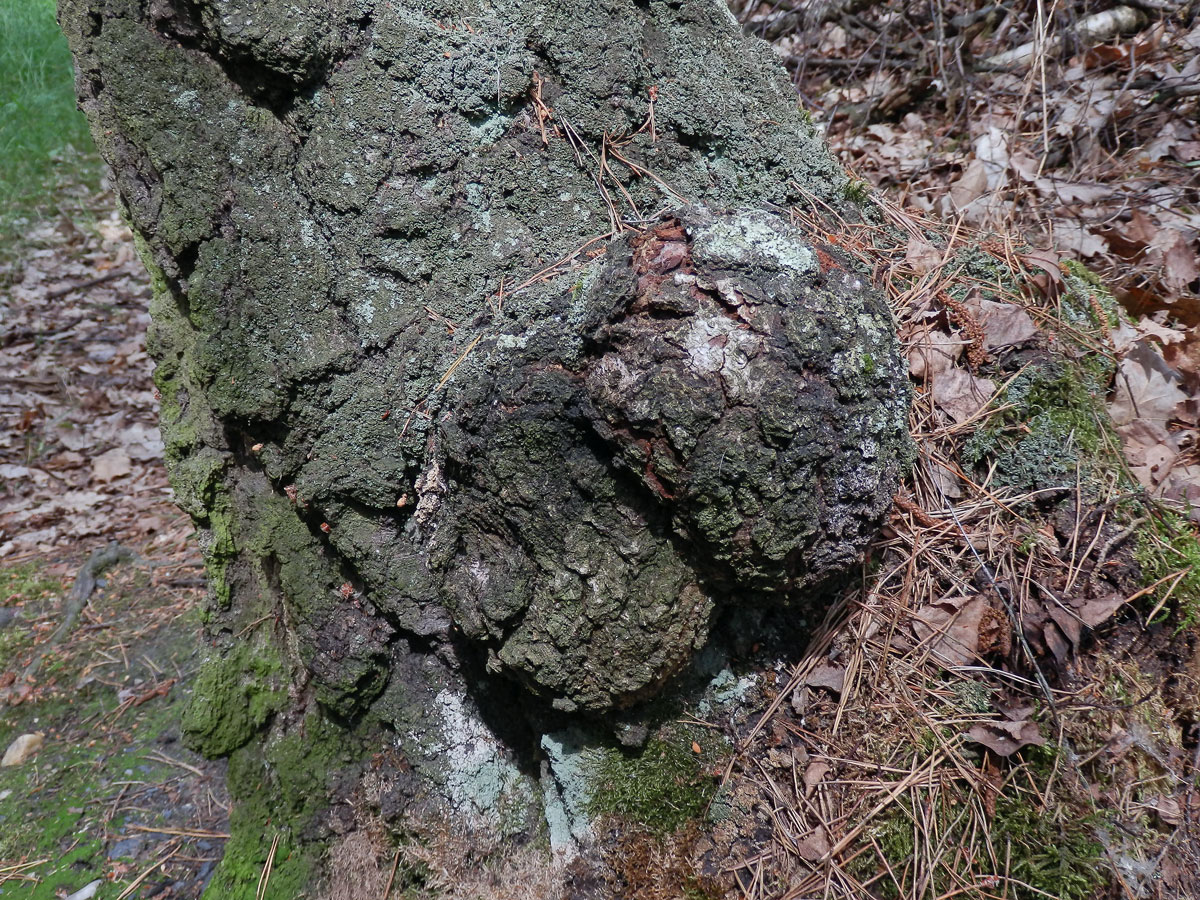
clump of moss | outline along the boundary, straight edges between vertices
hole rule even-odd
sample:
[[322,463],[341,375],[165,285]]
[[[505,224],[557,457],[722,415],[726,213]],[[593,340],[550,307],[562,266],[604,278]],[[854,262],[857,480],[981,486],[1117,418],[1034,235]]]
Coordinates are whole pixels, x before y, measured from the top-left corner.
[[978,466],[994,464],[994,482],[1024,491],[1056,486],[1073,487],[1078,476],[1086,481],[1097,481],[1106,465],[1104,419],[1098,398],[1104,395],[1109,373],[1077,365],[1062,357],[1052,357],[1030,366],[1010,381],[998,399],[998,406],[1005,407],[965,442],[962,453],[965,462]]
[[[1020,754],[1024,770],[1020,779],[1009,779],[1009,790],[997,797],[989,838],[998,858],[1007,861],[1011,889],[1009,895],[1017,900],[1033,900],[1050,896],[1062,900],[1085,900],[1099,895],[1109,879],[1103,868],[1104,852],[1097,835],[1098,816],[1080,807],[1077,795],[1063,781],[1059,747],[1049,744],[1039,747],[1027,747]],[[1034,791],[1016,793],[1016,785],[1022,781],[1030,783]]]
[[703,770],[704,752],[697,754],[693,748],[701,745],[689,735],[674,734],[665,739],[652,739],[638,755],[629,755],[614,749],[599,755],[593,765],[590,779],[592,786],[588,809],[593,816],[615,816],[642,827],[657,836],[671,834],[703,814],[716,789],[714,779]]
[[604,857],[613,870],[608,878],[612,895],[634,900],[715,900],[726,893],[708,878],[696,872],[690,857],[700,833],[694,822],[677,833],[666,837],[652,835],[641,829],[631,829],[617,836],[615,845],[606,850]]
[[28,562],[0,569],[0,605],[8,606],[18,602],[43,599],[47,595],[62,590],[61,582],[44,576],[36,563]]
[[[976,828],[982,807],[970,814],[966,805],[976,801],[947,784],[916,802],[903,795],[866,827],[869,849],[855,857],[846,868],[856,879],[872,882],[871,894],[886,900],[913,895],[919,882],[931,896],[956,895],[977,900],[1004,894],[1014,900],[1054,897],[1058,900],[1082,900],[1100,895],[1108,879],[1102,867],[1104,849],[1098,837],[1096,817],[1081,810],[1074,794],[1064,785],[1056,747],[1029,747],[1015,761],[1022,771],[1006,780],[989,819],[985,853]],[[972,853],[946,852],[934,861],[922,857],[928,832],[938,834],[944,848],[976,848]],[[1007,887],[985,887],[989,875],[1001,875],[1007,865]],[[988,853],[1000,864],[997,872]]]
[[[1158,508],[1146,526],[1138,530],[1135,557],[1141,569],[1143,582],[1148,586],[1162,581],[1151,597],[1155,605],[1170,592],[1179,631],[1200,625],[1200,541],[1193,526],[1182,516],[1170,510]],[[1182,572],[1177,582],[1171,577]]]
[[[915,850],[914,835],[910,810],[904,800],[899,800],[892,808],[884,812],[865,832],[872,849],[854,856],[847,865],[847,872],[860,881],[871,880],[890,867],[894,870],[913,858]],[[875,880],[873,894],[885,900],[892,900],[900,896],[900,889],[893,879],[884,877]]]
[[317,880],[324,846],[316,819],[329,802],[330,777],[353,763],[355,744],[346,744],[346,733],[330,723],[318,712],[310,712],[298,726],[286,734],[277,731],[266,740],[248,743],[229,756],[228,783],[233,800],[229,838],[220,864],[204,896],[221,900],[250,900],[257,897],[258,882],[267,861],[271,857],[271,876],[264,897],[285,900],[319,896]]
[[843,195],[845,199],[855,204],[860,205],[865,204],[870,198],[871,186],[868,182],[857,179],[849,179],[843,187]]
[[1100,277],[1075,260],[1064,260],[1062,266],[1066,291],[1060,301],[1058,313],[1062,320],[1073,327],[1089,332],[1095,330],[1098,326],[1102,329],[1118,327],[1121,317],[1119,303]]
[[1012,896],[1019,900],[1032,900],[1048,896],[1063,900],[1084,900],[1096,896],[1106,880],[1100,873],[1103,857],[1103,848],[1094,835],[1092,818],[1056,818],[1026,799],[1002,797],[998,800],[991,838],[998,853],[1005,853],[1010,863],[1009,875],[1014,889]]
[[274,650],[256,641],[240,643],[229,655],[214,657],[206,661],[195,681],[192,699],[183,718],[182,727],[189,746],[209,758],[226,756],[246,743],[284,704],[286,696],[282,681],[283,666]]

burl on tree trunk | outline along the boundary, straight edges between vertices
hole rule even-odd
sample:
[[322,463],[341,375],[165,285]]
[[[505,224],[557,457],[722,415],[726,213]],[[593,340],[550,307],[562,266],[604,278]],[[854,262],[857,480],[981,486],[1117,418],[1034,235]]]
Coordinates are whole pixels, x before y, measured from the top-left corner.
[[[384,2],[380,0],[61,0],[60,16],[77,61],[77,90],[157,285],[152,339],[173,490],[203,535],[213,591],[205,627],[213,645],[184,728],[206,754],[230,754],[235,793],[254,780],[305,791],[273,820],[321,820],[323,777],[285,772],[288,752],[380,727],[454,811],[453,722],[478,724],[494,694],[515,679],[537,698],[528,709],[593,716],[627,708],[661,690],[703,644],[719,607],[789,601],[853,567],[882,519],[909,455],[906,377],[887,308],[850,259],[790,225],[785,211],[797,202],[842,205],[847,179],[796,106],[794,94],[766,46],[746,39],[716,0],[665,2]],[[352,768],[348,750],[325,769]]]

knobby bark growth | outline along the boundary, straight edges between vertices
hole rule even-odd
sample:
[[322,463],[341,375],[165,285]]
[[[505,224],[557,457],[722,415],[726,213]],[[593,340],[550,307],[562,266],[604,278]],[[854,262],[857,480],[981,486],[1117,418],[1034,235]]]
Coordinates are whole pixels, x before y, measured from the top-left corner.
[[61,0],[60,16],[77,61],[77,89],[157,284],[152,339],[173,490],[202,533],[213,589],[206,629],[214,647],[184,728],[205,753],[230,755],[235,795],[267,785],[275,800],[240,805],[231,849],[252,858],[255,822],[290,822],[318,838],[329,834],[329,774],[355,772],[355,741],[386,739],[416,776],[393,790],[393,804],[494,817],[510,775],[499,775],[495,796],[463,782],[453,753],[480,728],[505,759],[521,752],[481,721],[514,681],[529,689],[531,714],[604,714],[629,708],[663,688],[702,645],[721,606],[792,601],[852,567],[883,516],[908,457],[906,380],[886,306],[849,257],[787,224],[791,204],[845,205],[847,180],[801,112],[766,46],[745,38],[716,0],[572,2],[383,2],[379,0]]

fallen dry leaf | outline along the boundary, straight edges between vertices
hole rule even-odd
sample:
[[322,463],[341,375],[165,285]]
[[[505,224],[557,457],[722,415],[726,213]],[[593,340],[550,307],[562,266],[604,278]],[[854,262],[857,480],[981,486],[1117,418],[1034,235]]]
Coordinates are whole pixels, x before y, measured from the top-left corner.
[[967,597],[948,597],[920,609],[914,614],[912,626],[913,632],[920,641],[928,645],[931,653],[947,666],[965,665],[975,661],[978,654],[981,624],[988,606],[987,602],[980,594]]
[[827,763],[818,760],[810,763],[805,770],[803,777],[803,781],[806,789],[806,796],[810,796],[817,786],[831,770],[831,766]]
[[1107,246],[1105,241],[1089,230],[1085,225],[1080,222],[1072,220],[1059,219],[1054,221],[1054,236],[1056,247],[1065,250],[1073,250],[1079,255],[1085,257],[1099,256],[1105,252]]
[[1040,269],[1048,275],[1054,283],[1062,284],[1063,276],[1061,268],[1061,255],[1053,250],[1036,250],[1020,256],[1020,260],[1028,267]]
[[1113,595],[1108,597],[1093,599],[1085,602],[1076,609],[1081,620],[1089,627],[1094,628],[1106,621],[1125,603],[1125,597],[1118,595]]
[[797,841],[796,846],[797,853],[804,859],[811,862],[815,862],[824,858],[831,848],[831,844],[827,832],[823,826],[819,826]]
[[1183,820],[1181,805],[1178,799],[1171,797],[1159,796],[1146,803],[1147,807],[1155,811],[1162,822],[1167,825],[1174,826],[1181,824]]
[[92,465],[94,481],[106,483],[118,478],[130,474],[132,470],[132,462],[128,453],[123,448],[114,448],[94,459]]
[[934,246],[918,237],[914,236],[909,239],[905,260],[917,274],[923,274],[939,267],[945,259],[945,251]]
[[950,197],[956,209],[962,211],[985,193],[988,189],[988,174],[986,164],[981,160],[974,158],[959,178],[950,187]]
[[827,665],[816,667],[806,679],[805,684],[811,687],[822,687],[839,694],[843,691],[846,672],[845,668]]
[[958,499],[964,496],[963,483],[962,479],[955,470],[931,457],[926,459],[928,472],[940,492],[948,499]]
[[998,302],[979,298],[973,298],[966,301],[967,308],[981,324],[985,333],[985,348],[989,351],[1026,343],[1041,333],[1027,312],[1021,307],[1015,304]]
[[928,380],[938,373],[948,371],[962,354],[965,347],[965,341],[957,335],[949,335],[939,330],[930,328],[921,331],[913,336],[907,354],[911,375],[924,380]]
[[1200,268],[1197,264],[1196,253],[1190,238],[1177,229],[1170,228],[1162,230],[1151,248],[1161,253],[1163,269],[1163,280],[1168,289],[1176,293],[1183,292],[1194,281],[1200,278]]
[[1167,365],[1160,354],[1143,341],[1133,345],[1125,358],[1121,360],[1117,373],[1114,396],[1107,408],[1116,426],[1127,425],[1138,419],[1165,424],[1169,421],[1177,405],[1186,400],[1187,396],[1179,387],[1177,374]]
[[957,423],[962,423],[972,418],[985,407],[996,392],[995,384],[991,380],[977,377],[960,368],[951,368],[934,375],[931,391],[934,403]]
[[1042,746],[1045,742],[1035,722],[1027,719],[1019,721],[995,721],[976,724],[969,729],[966,736],[970,740],[980,744],[1002,757],[1007,757],[1025,746]]

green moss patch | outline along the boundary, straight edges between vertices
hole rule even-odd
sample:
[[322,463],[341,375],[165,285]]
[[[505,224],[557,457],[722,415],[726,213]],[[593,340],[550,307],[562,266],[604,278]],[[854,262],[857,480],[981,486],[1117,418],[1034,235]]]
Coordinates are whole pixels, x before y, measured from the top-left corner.
[[204,896],[209,900],[254,900],[263,870],[270,859],[271,874],[264,897],[268,900],[293,900],[314,895],[323,845],[316,837],[315,819],[328,803],[330,777],[353,763],[352,742],[344,731],[313,712],[286,733],[278,731],[262,742],[252,742],[231,754],[228,773],[230,794],[235,800],[230,822],[230,837],[221,862]]
[[[0,728],[0,744],[7,746],[18,734],[41,730],[46,743],[34,757],[21,765],[0,769],[0,858],[6,862],[37,862],[26,871],[32,880],[17,886],[17,896],[31,900],[55,900],[97,879],[104,881],[95,896],[100,900],[114,899],[171,838],[168,834],[139,829],[178,829],[183,823],[171,817],[177,803],[188,801],[192,787],[181,787],[180,778],[189,772],[167,760],[180,759],[181,749],[170,745],[179,712],[178,696],[168,695],[118,713],[118,700],[106,686],[95,682],[71,697],[23,705],[8,712],[5,727]],[[123,839],[135,836],[142,854],[135,860],[132,852],[113,852]],[[187,880],[188,870],[179,868],[171,878]],[[185,754],[180,762],[193,764]]]
[[[987,887],[988,873],[1008,873],[1007,896],[1016,900],[1051,897],[1061,900],[1079,900],[1099,896],[1109,879],[1103,868],[1103,848],[1097,837],[1098,818],[1084,809],[1064,790],[1055,748],[1029,748],[997,797],[989,823],[990,845],[995,859],[973,859],[961,854],[945,853],[932,882],[922,887],[931,896],[953,895],[980,900],[1003,889]],[[972,811],[969,793],[949,785],[924,797],[916,808],[909,797],[900,797],[865,830],[869,850],[855,857],[847,869],[855,878],[873,883],[872,895],[886,899],[915,896],[923,889],[913,883],[913,859],[933,833],[948,847],[972,845],[970,830],[976,827],[981,810]]]
[[1168,601],[1175,612],[1177,625],[1180,630],[1191,628],[1200,623],[1200,544],[1194,527],[1182,516],[1170,510],[1158,508],[1152,510],[1148,523],[1138,531],[1135,554],[1142,571],[1143,582],[1148,586],[1157,585],[1150,598],[1155,608],[1160,608],[1160,601]]
[[966,462],[980,467],[994,463],[994,483],[1022,490],[1034,490],[1059,486],[1073,488],[1078,478],[1097,484],[1116,464],[1106,455],[1105,414],[1101,406],[1110,372],[1092,371],[1062,356],[1051,356],[1030,365],[1010,380],[994,404],[1002,409],[966,440],[961,454]]
[[592,785],[588,811],[595,816],[611,815],[642,827],[659,836],[666,835],[701,817],[716,791],[716,781],[705,768],[706,761],[711,765],[719,751],[712,744],[711,737],[682,730],[649,741],[640,753],[628,754],[612,749],[602,753],[592,765]]
[[[178,741],[178,723],[188,690],[182,682],[195,667],[198,590],[184,595],[168,583],[157,584],[145,564],[131,563],[111,568],[89,598],[84,617],[44,658],[32,681],[11,695],[0,721],[0,752],[21,734],[42,733],[45,742],[33,757],[18,765],[0,768],[0,861],[29,864],[26,881],[7,880],[4,895],[39,900],[55,900],[99,879],[98,900],[112,900],[155,860],[176,848],[180,853],[145,882],[150,885],[179,882],[198,886],[205,859],[218,855],[225,827],[219,769],[190,754]],[[0,672],[19,675],[37,645],[44,644],[51,630],[44,625],[58,621],[66,582],[46,577],[30,565],[0,571],[0,603],[19,607],[22,615],[0,634],[20,651],[0,659]],[[169,832],[197,828],[209,836],[194,840]]]
[[282,708],[287,697],[283,684],[283,666],[272,646],[258,640],[249,640],[237,644],[225,655],[213,657],[206,661],[195,682],[192,700],[183,718],[182,725],[185,737],[192,748],[209,758],[226,756],[243,745],[266,724],[271,714]]
[[0,568],[0,606],[8,610],[13,619],[0,630],[0,671],[22,665],[33,643],[33,634],[28,624],[50,614],[66,587],[60,580],[45,576],[34,562]]

